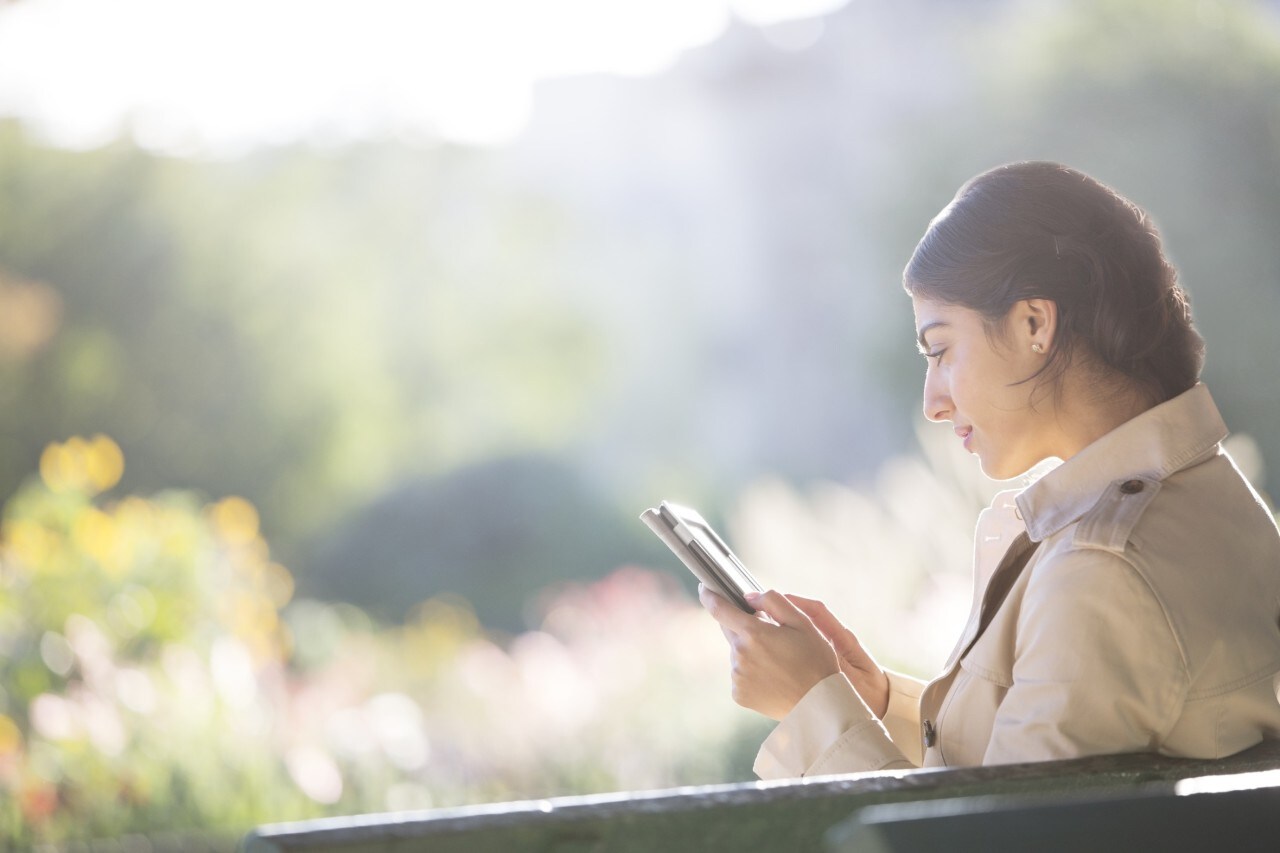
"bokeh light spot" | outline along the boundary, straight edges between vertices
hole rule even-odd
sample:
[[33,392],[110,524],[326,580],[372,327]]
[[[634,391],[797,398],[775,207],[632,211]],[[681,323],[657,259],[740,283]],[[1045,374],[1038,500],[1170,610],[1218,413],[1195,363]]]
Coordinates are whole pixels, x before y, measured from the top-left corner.
[[293,577],[287,568],[277,563],[269,563],[262,569],[262,580],[265,592],[269,600],[278,608],[284,606],[292,599],[295,589],[295,583]]
[[210,509],[212,520],[220,535],[229,543],[235,545],[244,545],[252,543],[257,537],[259,530],[259,515],[255,507],[246,499],[236,496],[230,496],[219,501]]
[[118,444],[106,435],[98,434],[89,441],[87,449],[86,472],[89,483],[98,494],[112,488],[120,481],[124,471],[124,456]]
[[122,477],[124,469],[124,456],[118,445],[109,437],[99,434],[88,440],[76,435],[61,443],[53,442],[46,446],[40,458],[40,475],[46,486],[55,493],[84,492],[92,495],[101,493],[115,486]]
[[81,734],[83,729],[78,708],[71,702],[55,694],[46,693],[35,697],[30,705],[30,720],[35,731],[47,739],[55,741],[77,739]]
[[69,674],[74,663],[74,656],[71,646],[63,636],[55,632],[47,631],[42,637],[40,643],[40,650],[41,658],[50,671],[61,677],[65,677]]
[[0,272],[0,359],[21,360],[29,358],[45,348],[55,336],[61,324],[63,306],[61,298],[53,288],[42,283],[18,279]]
[[289,750],[286,756],[286,766],[291,777],[302,792],[317,802],[324,804],[332,804],[342,796],[343,784],[341,773],[335,762],[328,754],[313,746],[300,746]]
[[58,545],[56,537],[38,521],[27,519],[6,519],[4,526],[4,535],[7,553],[21,566],[33,573],[37,573],[53,565],[52,556]]
[[18,751],[22,743],[22,736],[21,731],[15,722],[9,717],[5,715],[0,715],[0,756],[6,756]]

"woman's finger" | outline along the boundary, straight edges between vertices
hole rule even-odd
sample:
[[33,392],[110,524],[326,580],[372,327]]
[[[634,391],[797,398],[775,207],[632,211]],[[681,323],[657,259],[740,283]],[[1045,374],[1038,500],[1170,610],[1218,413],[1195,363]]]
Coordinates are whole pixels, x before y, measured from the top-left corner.
[[853,655],[866,656],[854,632],[833,615],[823,602],[798,596],[789,595],[788,598],[811,619],[814,625],[842,656]]
[[779,625],[796,628],[813,627],[813,621],[786,596],[774,590],[770,590],[764,593],[748,593],[746,597],[749,604],[768,615]]
[[746,613],[725,598],[704,585],[699,586],[699,599],[703,606],[721,626],[735,633],[741,632],[759,620],[756,616]]
[[820,626],[827,624],[837,627],[844,627],[822,601],[793,594],[787,594],[787,599],[808,616],[816,624]]

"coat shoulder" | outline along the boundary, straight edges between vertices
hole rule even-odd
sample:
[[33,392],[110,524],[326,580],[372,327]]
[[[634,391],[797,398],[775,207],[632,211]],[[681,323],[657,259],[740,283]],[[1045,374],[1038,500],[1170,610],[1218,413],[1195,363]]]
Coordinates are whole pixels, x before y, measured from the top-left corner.
[[1128,547],[1134,530],[1155,501],[1163,486],[1162,481],[1141,477],[1131,477],[1111,482],[1103,491],[1094,506],[1082,516],[1075,526],[1072,543],[1076,548],[1105,550],[1122,556]]

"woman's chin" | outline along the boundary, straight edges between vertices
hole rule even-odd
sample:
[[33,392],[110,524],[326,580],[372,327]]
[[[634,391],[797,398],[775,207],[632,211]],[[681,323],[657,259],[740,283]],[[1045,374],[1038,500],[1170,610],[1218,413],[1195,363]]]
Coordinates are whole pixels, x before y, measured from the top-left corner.
[[998,460],[990,459],[978,454],[980,468],[984,476],[995,481],[1003,481],[1012,480],[1026,474],[1035,464],[1020,465],[1012,460]]
[[998,462],[985,460],[978,456],[978,465],[982,471],[983,476],[990,480],[997,480],[1002,483],[1006,480],[1014,480],[1026,475],[1043,460],[1034,461],[1026,465],[1012,464],[1008,461]]

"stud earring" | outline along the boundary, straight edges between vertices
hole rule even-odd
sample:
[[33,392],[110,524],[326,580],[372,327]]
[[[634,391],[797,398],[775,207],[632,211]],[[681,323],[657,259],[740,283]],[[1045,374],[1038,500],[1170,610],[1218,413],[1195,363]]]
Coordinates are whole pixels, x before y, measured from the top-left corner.
[[1044,347],[1039,343],[1033,343],[1031,346],[1032,351],[1037,354],[1042,354],[1044,351]]

